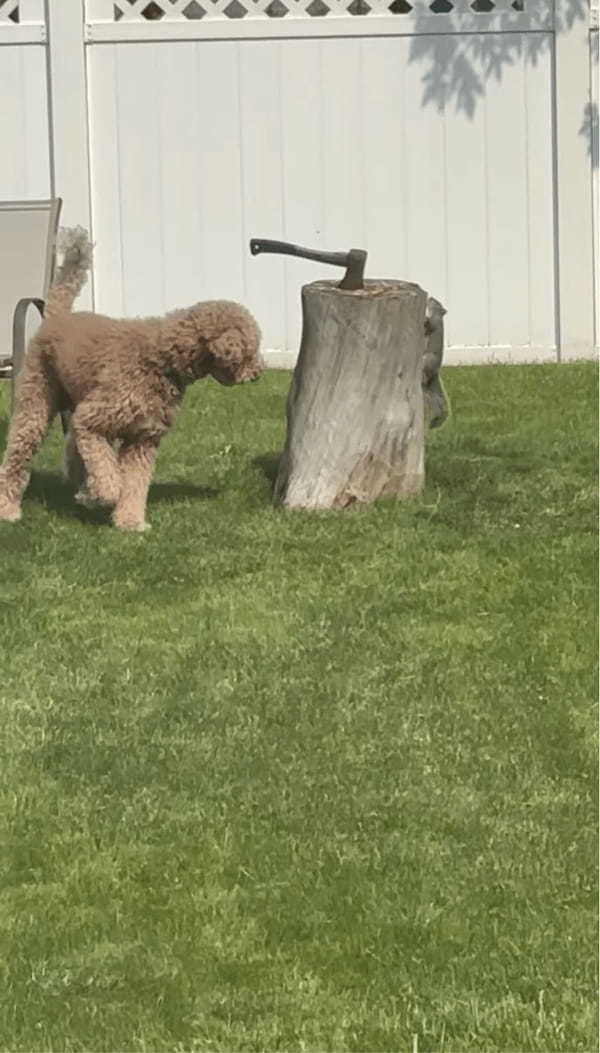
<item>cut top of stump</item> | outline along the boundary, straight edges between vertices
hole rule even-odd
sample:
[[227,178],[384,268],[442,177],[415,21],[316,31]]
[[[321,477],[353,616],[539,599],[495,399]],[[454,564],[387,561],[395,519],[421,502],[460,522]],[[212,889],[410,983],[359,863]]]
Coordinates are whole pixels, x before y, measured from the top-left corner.
[[423,291],[418,284],[395,279],[366,279],[362,288],[354,290],[340,288],[339,284],[331,280],[318,280],[303,287],[308,290],[322,291],[324,293],[330,292],[345,297],[363,299],[405,297],[412,294],[423,296]]

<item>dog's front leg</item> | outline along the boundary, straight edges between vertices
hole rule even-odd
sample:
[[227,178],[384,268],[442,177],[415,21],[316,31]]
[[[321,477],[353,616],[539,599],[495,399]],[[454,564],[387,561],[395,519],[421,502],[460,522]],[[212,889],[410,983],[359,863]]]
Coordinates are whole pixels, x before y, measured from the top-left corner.
[[109,441],[95,429],[96,421],[104,419],[104,407],[85,402],[78,405],[71,419],[71,429],[76,446],[86,471],[85,492],[92,502],[110,506],[117,505],[122,486],[121,475],[115,454]]
[[146,440],[137,442],[123,443],[119,452],[118,459],[122,482],[121,494],[112,514],[113,523],[122,530],[143,531],[150,528],[145,521],[146,500],[158,449],[158,440]]

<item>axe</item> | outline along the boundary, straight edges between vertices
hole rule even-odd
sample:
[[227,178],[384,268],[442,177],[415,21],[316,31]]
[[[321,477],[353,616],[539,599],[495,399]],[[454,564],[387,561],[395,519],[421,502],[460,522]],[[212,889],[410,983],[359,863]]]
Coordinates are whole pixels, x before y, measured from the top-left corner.
[[250,242],[250,252],[255,256],[261,253],[271,253],[284,254],[311,260],[318,262],[346,268],[346,272],[339,284],[338,288],[352,291],[364,289],[363,279],[367,256],[367,251],[351,248],[347,253],[341,252],[329,252],[307,249],[290,243],[273,240],[253,238]]

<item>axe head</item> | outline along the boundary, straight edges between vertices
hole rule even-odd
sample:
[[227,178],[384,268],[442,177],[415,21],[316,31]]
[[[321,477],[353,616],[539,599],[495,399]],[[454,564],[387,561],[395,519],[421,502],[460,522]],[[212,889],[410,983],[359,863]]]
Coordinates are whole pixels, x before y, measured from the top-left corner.
[[338,287],[350,291],[364,288],[363,279],[367,256],[367,252],[363,250],[352,249],[347,253],[346,272]]

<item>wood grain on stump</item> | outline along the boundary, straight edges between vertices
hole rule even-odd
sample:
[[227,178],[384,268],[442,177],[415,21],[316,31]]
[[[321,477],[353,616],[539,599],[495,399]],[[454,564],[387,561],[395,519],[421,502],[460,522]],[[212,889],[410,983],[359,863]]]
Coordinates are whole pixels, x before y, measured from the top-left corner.
[[275,486],[275,501],[291,508],[337,508],[390,495],[401,497],[417,494],[424,485],[424,443],[423,398],[421,387],[426,294],[418,285],[397,281],[366,281],[364,290],[342,291],[333,281],[319,281],[302,287],[303,328],[301,346],[287,402],[287,437]]

